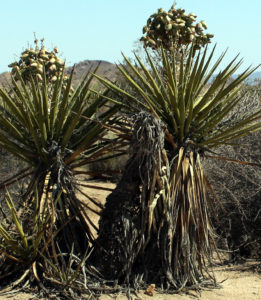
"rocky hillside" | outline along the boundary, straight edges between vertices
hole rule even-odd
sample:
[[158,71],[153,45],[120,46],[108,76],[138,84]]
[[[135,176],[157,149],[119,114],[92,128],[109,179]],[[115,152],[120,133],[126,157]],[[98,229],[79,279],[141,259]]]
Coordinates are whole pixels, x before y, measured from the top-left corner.
[[[116,65],[106,61],[92,60],[85,60],[75,65],[74,79],[73,83],[75,84],[84,76],[90,71],[94,71],[97,66],[99,65],[98,69],[97,74],[100,75],[105,78],[112,80],[112,81],[116,79],[117,69]],[[73,67],[71,66],[66,69],[66,70],[69,74],[71,72]]]
[[3,72],[5,73],[1,73],[0,76],[0,85],[1,87],[4,86],[8,85],[10,82],[10,73],[8,72]]

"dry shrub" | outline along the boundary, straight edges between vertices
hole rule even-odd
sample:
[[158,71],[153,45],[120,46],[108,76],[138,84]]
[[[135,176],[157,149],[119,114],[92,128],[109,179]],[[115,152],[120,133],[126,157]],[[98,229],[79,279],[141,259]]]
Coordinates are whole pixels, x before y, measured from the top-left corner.
[[[229,250],[231,260],[237,261],[248,257],[261,258],[261,184],[261,164],[261,156],[260,152],[261,144],[261,132],[256,132],[246,137],[239,139],[236,144],[217,150],[220,155],[224,157],[229,157],[235,160],[245,161],[258,165],[253,165],[237,164],[223,160],[212,160],[209,164],[206,160],[206,165],[207,173],[210,178],[216,192],[224,207],[224,210],[217,206],[217,213],[220,221],[214,220],[217,230],[220,234],[220,247]],[[254,86],[246,86],[247,93],[244,101],[234,114],[251,113],[256,106],[260,106],[260,84],[258,83]]]

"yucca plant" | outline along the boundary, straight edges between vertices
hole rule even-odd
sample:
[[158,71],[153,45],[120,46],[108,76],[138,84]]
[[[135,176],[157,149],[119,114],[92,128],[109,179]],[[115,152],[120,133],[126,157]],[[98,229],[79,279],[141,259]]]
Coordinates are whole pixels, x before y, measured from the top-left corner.
[[[34,193],[34,207],[23,207],[18,210],[14,200],[7,189],[5,199],[6,207],[1,206],[0,240],[0,251],[1,255],[0,260],[1,264],[0,275],[0,279],[7,279],[6,284],[10,278],[20,276],[15,282],[1,290],[1,293],[5,293],[9,291],[20,284],[24,285],[30,276],[34,277],[38,280],[37,269],[41,259],[40,254],[50,248],[56,233],[49,229],[54,226],[54,218],[55,214],[54,210],[61,193],[58,196],[54,201],[50,195],[51,194],[44,194],[40,200],[37,189]],[[44,260],[40,263],[44,265]]]
[[[24,216],[20,214],[19,215],[13,200],[10,194],[7,189],[6,193],[5,202],[6,202],[9,214],[5,214],[6,218],[3,219],[0,224],[0,235],[3,239],[3,243],[0,244],[0,252],[6,252],[7,256],[12,258],[17,261],[22,261],[27,263],[34,260],[37,254],[38,248],[44,235],[44,229],[47,225],[51,216],[50,211],[48,211],[47,203],[43,203],[44,200],[38,198],[38,194],[39,193],[35,192],[36,197],[35,202],[35,207],[29,217],[32,217],[31,224],[33,226],[27,226],[30,224],[24,224],[32,232],[25,232],[22,220]],[[39,205],[45,206],[45,210],[40,213],[38,209]]]
[[238,138],[260,129],[261,110],[244,114],[237,113],[236,106],[244,97],[240,89],[244,81],[255,69],[248,69],[232,80],[231,79],[242,63],[235,58],[221,71],[217,72],[225,54],[213,61],[215,47],[208,56],[207,47],[203,52],[196,55],[192,45],[187,56],[183,55],[179,61],[161,48],[161,65],[159,70],[148,52],[147,57],[149,65],[145,65],[137,55],[135,65],[124,56],[125,64],[117,67],[133,90],[133,94],[96,75],[99,80],[114,93],[116,97],[110,97],[112,102],[118,101],[120,95],[123,99],[122,108],[136,116],[132,120],[132,144],[130,149],[132,154],[122,178],[115,191],[108,198],[100,220],[98,242],[104,247],[104,251],[99,250],[93,260],[99,260],[104,274],[127,283],[156,283],[162,287],[180,290],[187,286],[198,287],[203,284],[216,282],[209,272],[208,268],[215,245],[211,221],[211,207],[218,205],[211,200],[218,201],[201,163],[203,157],[212,157],[215,147],[228,145]]
[[[103,158],[107,158],[120,153],[121,143],[118,143],[118,138],[110,139],[106,137],[109,124],[114,120],[118,105],[113,105],[99,95],[90,91],[90,86],[93,76],[88,73],[72,92],[73,70],[64,90],[64,67],[55,84],[48,82],[43,70],[43,81],[39,82],[36,77],[31,76],[29,83],[24,82],[23,78],[18,71],[19,81],[12,80],[13,89],[8,91],[0,89],[1,104],[0,129],[0,146],[27,163],[28,167],[22,170],[0,184],[3,189],[24,178],[28,178],[26,192],[23,197],[24,202],[18,210],[22,215],[24,206],[30,208],[35,207],[35,201],[47,195],[49,200],[46,205],[51,213],[52,225],[47,226],[44,233],[52,236],[50,250],[49,243],[44,256],[48,259],[53,259],[58,251],[69,254],[74,244],[74,255],[84,255],[92,246],[96,229],[88,215],[89,205],[83,204],[79,197],[81,190],[81,183],[76,175],[83,174],[94,174],[83,167]],[[92,201],[97,206],[91,210],[99,214],[102,206],[88,196],[88,201]],[[42,206],[37,206],[37,213],[41,214]],[[34,248],[34,252],[40,250]],[[27,221],[30,222],[30,215]]]

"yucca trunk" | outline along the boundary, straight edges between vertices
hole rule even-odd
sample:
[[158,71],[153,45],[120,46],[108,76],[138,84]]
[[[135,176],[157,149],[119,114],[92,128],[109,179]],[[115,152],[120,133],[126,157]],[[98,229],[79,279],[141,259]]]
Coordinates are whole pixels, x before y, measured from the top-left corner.
[[[39,205],[36,211],[37,214],[43,214],[42,210],[49,210],[52,215],[50,221],[48,230],[46,230],[46,237],[53,235],[53,242],[51,243],[56,249],[60,249],[62,252],[69,253],[74,245],[75,253],[83,255],[90,245],[89,242],[93,240],[90,225],[85,217],[86,213],[79,198],[76,193],[77,184],[77,180],[70,167],[65,165],[63,161],[58,159],[56,163],[50,160],[50,164],[43,164],[34,170],[34,172],[23,198],[26,206],[31,207],[35,206],[36,197],[42,200],[42,207]],[[28,219],[24,219],[24,223],[30,223],[31,216],[29,214]]]
[[140,208],[140,188],[141,180],[139,174],[139,166],[138,161],[132,158],[128,162],[122,178],[113,192],[107,197],[105,206],[101,214],[99,226],[99,235],[96,241],[96,246],[91,260],[98,267],[105,278],[109,280],[113,280],[118,279],[122,281],[123,278],[130,276],[138,251],[137,246],[138,232],[140,232]]
[[167,185],[166,201],[167,203],[163,219],[164,224],[162,232],[160,236],[162,240],[160,250],[163,263],[165,267],[164,273],[169,283],[179,289],[186,285],[190,286],[199,284],[207,278],[206,268],[206,264],[210,262],[214,245],[213,234],[209,214],[209,209],[208,197],[206,189],[204,174],[200,160],[200,156],[192,151],[187,151],[181,147],[177,155],[174,159],[170,167],[170,175]]
[[164,140],[165,129],[161,122],[151,116],[144,114],[139,114],[134,127],[134,134],[132,146],[133,155],[127,164],[124,175],[113,193],[108,196],[100,221],[98,244],[102,246],[96,254],[102,272],[107,278],[130,284],[158,283],[167,288],[181,289],[185,285],[189,286],[198,285],[208,278],[205,267],[210,258],[213,244],[211,225],[209,218],[208,198],[205,187],[205,180],[199,154],[192,150],[188,150],[182,147],[175,149]]

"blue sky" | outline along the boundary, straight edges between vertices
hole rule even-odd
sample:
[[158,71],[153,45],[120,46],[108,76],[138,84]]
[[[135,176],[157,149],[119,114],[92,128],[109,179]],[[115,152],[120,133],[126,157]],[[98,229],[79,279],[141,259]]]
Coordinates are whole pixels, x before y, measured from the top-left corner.
[[[39,39],[44,37],[46,48],[59,47],[61,56],[66,60],[68,66],[86,59],[106,60],[112,62],[121,62],[121,50],[129,57],[134,49],[134,43],[142,36],[142,29],[150,15],[155,12],[161,7],[167,10],[173,5],[173,0],[134,0],[130,1],[124,0],[47,0],[43,1],[23,0],[0,0],[0,30],[1,34],[0,61],[0,73],[8,70],[7,65],[17,59],[20,53],[29,45],[33,45],[34,35],[35,31]],[[198,16],[197,21],[205,20],[208,25],[208,32],[213,33],[215,37],[212,42],[217,44],[217,55],[229,47],[226,61],[233,58],[236,54],[240,53],[240,57],[244,58],[243,69],[251,64],[255,66],[261,63],[261,19],[260,15],[261,9],[261,0],[177,0],[177,6],[185,9],[187,13],[193,12]]]

